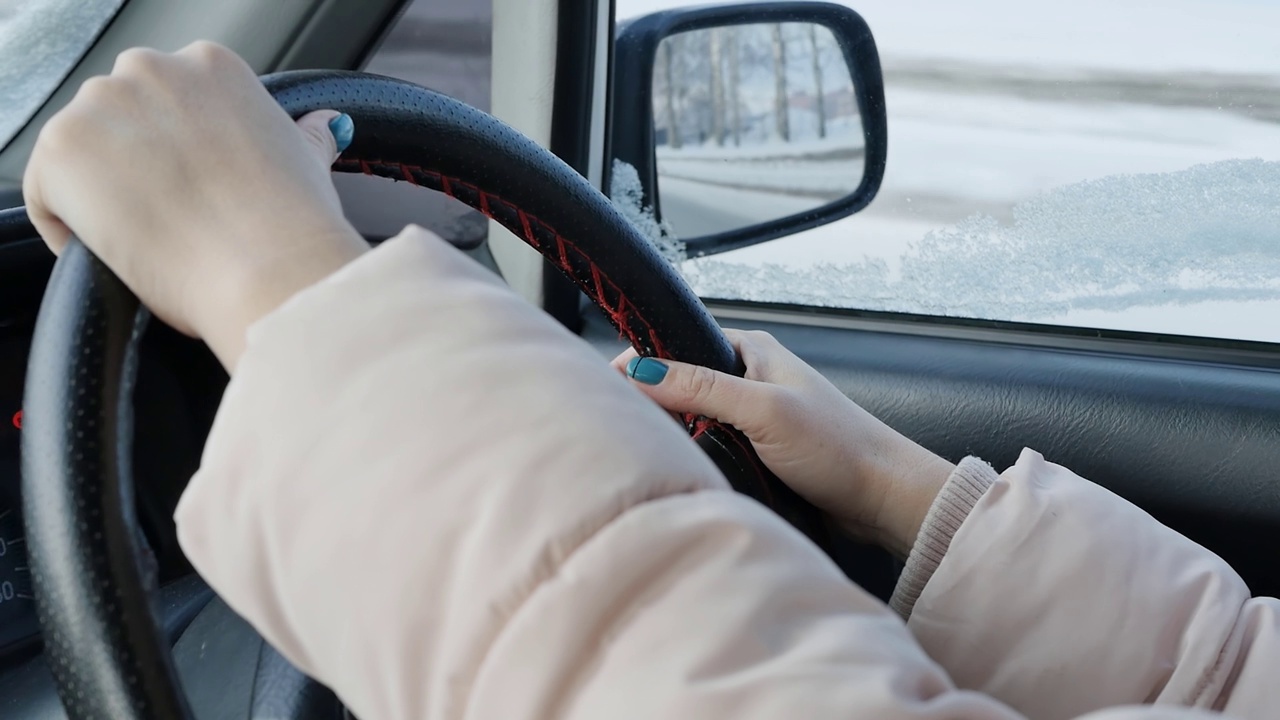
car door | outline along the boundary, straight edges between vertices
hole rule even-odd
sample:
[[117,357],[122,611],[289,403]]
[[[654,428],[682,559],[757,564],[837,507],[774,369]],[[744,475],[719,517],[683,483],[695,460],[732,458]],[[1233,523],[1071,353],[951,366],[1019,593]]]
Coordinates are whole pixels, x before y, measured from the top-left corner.
[[[1089,2],[1056,9],[990,0],[974,3],[839,1],[861,12],[876,36],[885,76],[890,148],[884,185],[867,210],[834,224],[742,249],[681,262],[684,274],[724,326],[768,330],[864,407],[952,462],[973,454],[1004,470],[1028,447],[1119,494],[1224,557],[1260,595],[1280,593],[1280,577],[1269,547],[1280,529],[1280,296],[1278,291],[1280,156],[1280,68],[1264,29],[1280,21],[1276,9],[1245,2],[1188,2],[1179,13],[1159,14],[1137,2]],[[721,144],[709,123],[699,130],[687,116],[683,148],[673,149],[662,99],[653,100],[660,143],[654,205],[675,213],[721,213],[768,198],[739,179],[704,176],[695,196],[671,181],[672,197],[663,196],[663,157]],[[891,590],[897,568],[879,553],[847,547],[842,561],[850,574],[884,597]],[[712,83],[735,62],[770,66],[766,34],[742,35],[757,51],[713,60],[719,71],[698,70]],[[691,5],[681,0],[616,0],[618,22]],[[608,354],[618,349],[610,327],[588,310],[583,333]],[[787,109],[793,125],[814,113],[802,99],[804,78],[795,75]],[[782,26],[794,60],[803,63],[804,30]],[[715,208],[707,197],[740,193]],[[744,112],[770,113],[743,100]]]

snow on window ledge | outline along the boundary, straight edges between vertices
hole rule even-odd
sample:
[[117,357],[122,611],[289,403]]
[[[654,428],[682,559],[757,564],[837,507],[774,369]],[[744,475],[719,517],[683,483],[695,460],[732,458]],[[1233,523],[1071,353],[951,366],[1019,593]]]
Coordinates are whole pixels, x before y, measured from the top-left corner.
[[[1111,176],[1058,188],[1016,205],[1011,225],[978,213],[955,226],[928,234],[906,252],[896,273],[881,259],[801,267],[733,262],[730,255],[684,262],[681,270],[701,297],[1031,322],[1063,322],[1082,313],[1111,313],[1165,306],[1174,315],[1179,308],[1206,303],[1248,303],[1280,301],[1280,163],[1254,159],[1217,162],[1170,173]],[[1184,327],[1183,334],[1217,335],[1213,328]],[[1280,326],[1263,333],[1271,340],[1280,340]]]
[[687,256],[685,243],[679,240],[670,224],[656,220],[652,206],[643,206],[643,188],[636,167],[620,160],[614,160],[611,172],[609,195],[614,205],[632,225],[636,227],[644,237],[648,239],[665,259],[678,269]]

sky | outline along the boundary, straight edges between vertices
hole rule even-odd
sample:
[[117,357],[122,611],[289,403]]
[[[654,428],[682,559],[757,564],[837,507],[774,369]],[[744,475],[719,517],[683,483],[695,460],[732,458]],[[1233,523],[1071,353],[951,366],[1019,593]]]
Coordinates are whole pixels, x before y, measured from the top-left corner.
[[[1280,0],[1059,0],[835,0],[856,9],[867,21],[887,62],[903,56],[914,58],[943,58],[1003,64],[1142,71],[1193,69],[1203,71],[1280,75],[1280,53],[1277,49],[1277,30],[1280,26]],[[687,0],[617,0],[617,16],[625,19],[657,10],[694,5]]]

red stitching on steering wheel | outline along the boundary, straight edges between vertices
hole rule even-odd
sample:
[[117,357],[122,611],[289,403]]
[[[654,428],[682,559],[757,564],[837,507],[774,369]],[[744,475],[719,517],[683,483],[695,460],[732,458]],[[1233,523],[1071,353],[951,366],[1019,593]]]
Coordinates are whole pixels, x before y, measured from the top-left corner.
[[[512,202],[472,184],[424,167],[395,162],[343,157],[333,166],[340,171],[357,170],[364,174],[404,180],[412,184],[436,190],[461,201],[501,224],[543,255],[574,281],[579,288],[594,298],[620,332],[636,347],[651,347],[656,357],[667,358],[671,357],[655,333],[654,328],[622,291],[588,255],[548,224]],[[587,283],[576,275],[569,256],[570,250],[588,266],[591,282]],[[544,252],[535,232],[535,225],[553,237],[556,245],[555,253]],[[515,214],[519,224],[496,215],[491,206],[496,201]],[[477,195],[477,202],[456,195],[455,185],[469,189]],[[647,338],[637,337],[628,320],[633,317],[643,325]],[[616,307],[609,301],[606,290],[610,290],[619,298]]]
[[710,435],[717,430],[721,431],[719,437],[727,437],[740,449],[739,457],[744,457],[750,460],[757,479],[761,502],[772,507],[774,503],[773,491],[765,480],[767,476],[762,462],[747,444],[749,442],[741,432],[732,432],[726,424],[718,420],[702,416],[695,417],[689,414],[683,416],[686,427],[690,428],[690,438],[696,441],[703,435]]
[[[512,202],[470,183],[424,167],[395,162],[343,157],[334,166],[341,171],[358,171],[364,174],[404,180],[414,185],[439,191],[468,205],[501,224],[555,264],[606,311],[614,325],[626,336],[633,346],[644,347],[627,321],[632,316],[642,324],[655,355],[662,358],[671,358],[654,332],[653,327],[621,290],[587,254],[548,224]],[[727,437],[740,451],[737,455],[750,459],[757,478],[759,498],[766,504],[772,505],[774,498],[766,479],[766,472],[745,438],[717,420],[705,417],[695,418],[686,416],[684,420],[693,440],[714,431],[718,442]],[[570,262],[569,251],[575,253],[589,268],[590,283],[577,277]],[[536,225],[554,238],[556,245],[555,252],[545,253],[535,231]],[[516,222],[497,216],[492,206],[495,201],[515,213]],[[455,186],[466,188],[476,194],[475,202],[456,193]],[[609,302],[606,290],[610,290],[619,298],[616,307]]]

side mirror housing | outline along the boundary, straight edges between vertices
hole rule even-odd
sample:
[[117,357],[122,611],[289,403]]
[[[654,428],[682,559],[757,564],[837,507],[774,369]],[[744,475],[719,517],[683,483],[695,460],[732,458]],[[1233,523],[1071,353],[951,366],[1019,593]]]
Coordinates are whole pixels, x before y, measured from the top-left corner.
[[642,203],[683,241],[688,257],[699,257],[745,247],[836,221],[864,209],[877,194],[884,174],[887,150],[887,126],[882,73],[874,39],[866,22],[851,8],[826,2],[774,2],[687,8],[653,13],[619,25],[615,41],[611,144],[612,160],[633,166],[641,184]]

